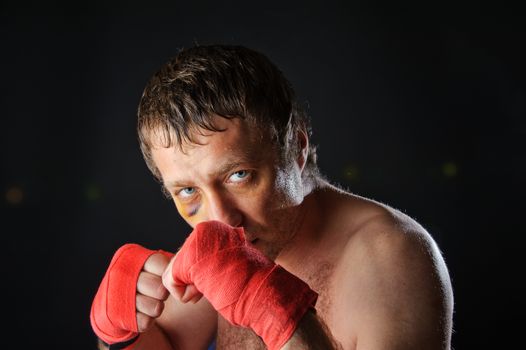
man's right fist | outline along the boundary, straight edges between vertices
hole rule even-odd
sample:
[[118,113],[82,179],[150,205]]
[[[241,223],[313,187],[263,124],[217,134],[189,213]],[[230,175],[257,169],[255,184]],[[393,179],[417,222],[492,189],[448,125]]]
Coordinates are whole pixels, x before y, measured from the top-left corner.
[[305,313],[315,305],[318,295],[302,280],[284,269],[248,243],[243,228],[230,226],[217,220],[198,223],[195,228],[171,262],[163,276],[163,283],[172,294],[183,301],[191,296],[190,286],[203,295],[221,315],[233,325],[249,328],[259,335],[270,350],[280,349],[292,336]]
[[92,305],[90,317],[92,328],[99,338],[108,344],[128,342],[137,338],[138,334],[147,330],[153,323],[154,319],[160,316],[164,307],[164,302],[169,294],[162,284],[161,276],[167,265],[172,254],[162,251],[149,250],[136,244],[126,244],[117,250],[100,285]]

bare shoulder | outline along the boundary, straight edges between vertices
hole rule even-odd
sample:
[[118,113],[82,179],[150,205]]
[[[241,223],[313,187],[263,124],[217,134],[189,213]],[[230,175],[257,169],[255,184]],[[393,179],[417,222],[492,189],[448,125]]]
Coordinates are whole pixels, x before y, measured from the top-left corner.
[[349,215],[355,218],[348,224],[350,229],[334,276],[338,282],[335,292],[337,299],[342,301],[341,313],[337,318],[348,320],[352,325],[355,341],[366,348],[413,349],[421,348],[434,349],[449,349],[452,322],[453,302],[452,290],[448,271],[440,250],[430,234],[416,221],[399,211],[383,204],[353,195],[348,195],[348,204],[352,211]]
[[[383,204],[357,196],[353,196],[353,216],[358,217],[350,228],[349,239],[345,251],[347,257],[352,258],[359,254],[363,254],[373,261],[380,262],[394,262],[398,259],[404,261],[409,259],[415,263],[432,266],[439,270],[445,266],[440,250],[430,234],[415,220],[400,211]],[[388,265],[393,269],[397,266]]]

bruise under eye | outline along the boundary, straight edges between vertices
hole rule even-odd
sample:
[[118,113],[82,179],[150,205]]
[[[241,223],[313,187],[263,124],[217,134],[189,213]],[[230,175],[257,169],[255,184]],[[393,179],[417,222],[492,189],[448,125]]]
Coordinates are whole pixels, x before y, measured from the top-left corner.
[[186,203],[182,201],[176,201],[176,206],[179,213],[183,218],[183,219],[187,220],[191,217],[197,214],[201,206],[201,203],[190,202]]
[[196,214],[198,211],[200,207],[200,205],[195,205],[188,208],[187,214],[188,216],[192,216]]

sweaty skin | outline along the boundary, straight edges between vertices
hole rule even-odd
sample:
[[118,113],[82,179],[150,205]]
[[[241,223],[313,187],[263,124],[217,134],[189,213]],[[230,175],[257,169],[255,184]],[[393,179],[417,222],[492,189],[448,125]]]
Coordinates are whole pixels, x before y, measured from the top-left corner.
[[[171,195],[179,213],[192,228],[201,221],[216,220],[235,226],[243,226],[250,244],[306,282],[318,293],[317,315],[326,325],[325,331],[344,349],[450,349],[453,296],[447,268],[436,244],[423,227],[406,215],[386,205],[345,192],[320,179],[309,181],[303,175],[309,140],[302,131],[298,136],[299,151],[296,158],[286,162],[281,161],[270,142],[261,142],[262,133],[239,118],[227,119],[216,117],[215,122],[224,132],[204,132],[194,135],[199,143],[165,148],[160,146],[152,148],[153,159],[162,176],[164,185]],[[153,331],[144,334],[144,344],[155,340],[180,348],[200,347],[217,332],[217,349],[264,348],[262,343],[251,330],[233,327],[218,315],[203,297],[198,303],[184,303],[170,296]],[[314,348],[300,327],[285,348]],[[185,293],[185,299],[191,299],[200,295],[195,290]],[[149,347],[138,344],[137,349]]]

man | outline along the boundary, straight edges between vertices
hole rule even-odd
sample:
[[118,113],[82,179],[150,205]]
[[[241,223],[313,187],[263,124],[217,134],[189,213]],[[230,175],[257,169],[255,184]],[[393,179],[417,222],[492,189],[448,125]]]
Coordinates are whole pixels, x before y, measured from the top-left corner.
[[310,123],[295,102],[292,88],[279,70],[263,55],[243,47],[223,46],[204,46],[183,50],[151,78],[140,101],[138,129],[142,152],[149,168],[172,199],[180,215],[194,229],[176,256],[162,251],[151,251],[137,245],[125,245],[114,256],[93,303],[91,320],[94,330],[101,340],[113,348],[158,349],[205,349],[215,336],[217,349],[374,349],[449,349],[452,328],[453,296],[447,268],[433,239],[417,222],[391,207],[338,189],[321,177],[317,169],[315,149],[309,142]]

